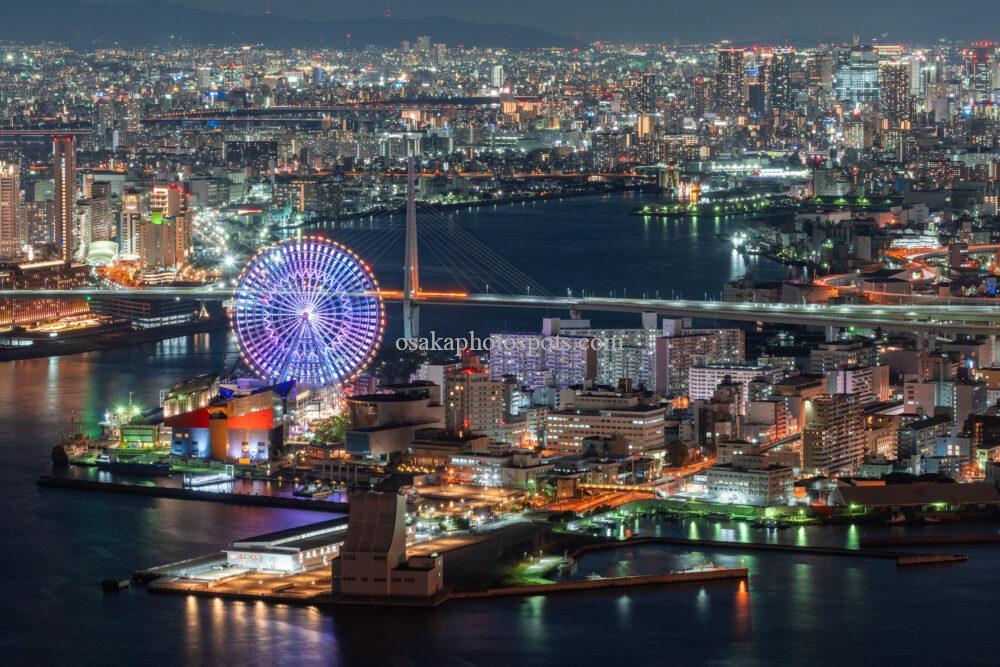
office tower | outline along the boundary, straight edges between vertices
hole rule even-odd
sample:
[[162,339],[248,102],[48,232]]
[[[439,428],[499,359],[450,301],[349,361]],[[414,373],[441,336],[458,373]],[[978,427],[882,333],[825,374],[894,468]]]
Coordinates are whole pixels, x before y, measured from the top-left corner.
[[842,49],[838,54],[838,60],[834,90],[837,99],[855,105],[866,102],[878,101],[879,92],[879,62],[878,53],[872,46],[855,46],[848,49]]
[[759,116],[763,116],[767,108],[767,100],[765,83],[758,81],[748,84],[747,89],[748,93],[747,98],[747,107],[753,113]]
[[491,77],[491,83],[493,88],[501,88],[505,82],[505,73],[502,65],[497,65],[492,68]]
[[963,51],[964,61],[964,76],[968,82],[967,86],[970,101],[975,102],[989,100],[994,86],[994,68],[997,61],[997,43],[982,41],[973,43]]
[[22,234],[20,219],[20,173],[19,165],[15,162],[0,161],[0,259],[9,259],[19,255],[20,238]]
[[502,404],[502,382],[491,380],[488,369],[484,368],[475,354],[467,353],[462,356],[461,365],[446,371],[444,376],[445,420],[447,430],[455,435],[466,436],[472,434],[482,434],[498,440],[501,436]]
[[808,61],[807,67],[808,73],[808,79],[811,93],[817,95],[829,94],[832,90],[833,74],[833,59],[829,53],[819,53],[813,55]]
[[854,472],[864,456],[866,438],[861,408],[856,396],[849,394],[833,394],[825,393],[805,401],[804,411],[805,427],[803,431],[803,463],[805,468],[827,475],[849,475]]
[[55,241],[61,257],[64,261],[69,261],[73,255],[73,237],[72,233],[76,192],[75,139],[71,136],[58,136],[53,138],[54,219],[55,233]]
[[880,82],[881,90],[879,105],[882,115],[889,123],[890,127],[898,128],[908,124],[911,120],[913,112],[913,98],[910,93],[910,81],[911,67],[909,63],[901,61],[890,61],[882,64],[880,68]]
[[735,48],[719,48],[715,80],[715,108],[721,115],[738,115],[742,108],[745,82],[744,61],[744,50]]

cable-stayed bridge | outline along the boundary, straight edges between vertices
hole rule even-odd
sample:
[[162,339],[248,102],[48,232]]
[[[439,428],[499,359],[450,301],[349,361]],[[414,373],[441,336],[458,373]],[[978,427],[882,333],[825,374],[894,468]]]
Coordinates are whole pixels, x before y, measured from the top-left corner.
[[[850,327],[924,333],[995,335],[1000,332],[1000,305],[958,305],[930,302],[888,305],[864,304],[780,304],[677,299],[606,297],[586,293],[557,295],[452,219],[430,206],[416,201],[413,165],[409,162],[407,204],[403,224],[396,215],[334,222],[316,232],[327,235],[351,250],[365,265],[400,266],[403,275],[402,288],[379,288],[374,296],[385,302],[403,302],[404,332],[409,338],[418,334],[420,305],[510,307],[561,310],[576,316],[584,312],[650,312],[670,316],[842,328]],[[212,285],[197,287],[38,289],[28,290],[0,289],[0,298],[80,298],[101,299],[140,298],[145,300],[176,299],[207,301],[228,301],[233,298],[233,289]],[[344,292],[335,296],[361,296]],[[383,275],[395,273],[384,269]]]

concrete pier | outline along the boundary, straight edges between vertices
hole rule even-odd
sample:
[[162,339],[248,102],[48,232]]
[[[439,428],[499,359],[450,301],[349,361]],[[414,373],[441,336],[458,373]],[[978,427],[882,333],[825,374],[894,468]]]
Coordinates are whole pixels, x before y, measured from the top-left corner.
[[969,560],[966,556],[958,554],[916,554],[894,551],[815,546],[802,546],[772,543],[749,542],[745,543],[729,541],[645,536],[641,536],[622,541],[615,540],[581,547],[575,553],[645,544],[694,547],[748,551],[768,551],[844,557],[892,559],[899,565],[909,565],[930,563],[963,562]]
[[657,574],[557,582],[550,584],[543,584],[495,588],[484,591],[453,593],[449,595],[449,599],[464,599],[534,595],[587,590],[594,590],[643,586],[729,580],[745,580],[749,577],[748,568],[721,568],[709,570],[702,570]]
[[143,486],[110,482],[64,478],[47,475],[41,475],[35,482],[40,486],[103,492],[122,493],[141,496],[212,502],[252,506],[307,510],[340,514],[348,511],[348,504],[344,502],[232,493],[200,491],[196,489],[156,486]]

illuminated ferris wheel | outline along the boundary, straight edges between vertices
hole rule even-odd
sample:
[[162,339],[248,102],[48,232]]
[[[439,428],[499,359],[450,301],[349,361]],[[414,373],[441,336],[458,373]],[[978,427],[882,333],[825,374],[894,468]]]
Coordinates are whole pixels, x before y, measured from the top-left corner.
[[237,283],[231,315],[241,354],[246,364],[262,377],[277,382],[292,380],[307,386],[325,386],[351,379],[368,365],[379,347],[384,328],[384,316],[377,283],[369,267],[344,246],[321,238],[308,237],[284,241],[259,252],[244,270]]

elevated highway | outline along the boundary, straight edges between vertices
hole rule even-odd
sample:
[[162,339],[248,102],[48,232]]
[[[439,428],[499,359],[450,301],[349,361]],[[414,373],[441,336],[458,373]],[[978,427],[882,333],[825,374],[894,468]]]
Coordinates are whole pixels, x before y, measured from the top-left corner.
[[[667,316],[843,328],[852,327],[929,334],[935,333],[993,335],[1000,333],[1000,305],[911,304],[879,305],[784,304],[666,299],[606,298],[579,296],[553,296],[478,294],[424,291],[415,295],[414,302],[428,305],[533,308],[561,310],[572,312],[618,312],[635,313],[652,312]],[[233,297],[230,289],[164,287],[141,289],[0,290],[0,298],[88,298],[95,300],[114,298],[226,301]],[[385,302],[400,302],[404,298],[401,290],[380,290],[379,295]]]

